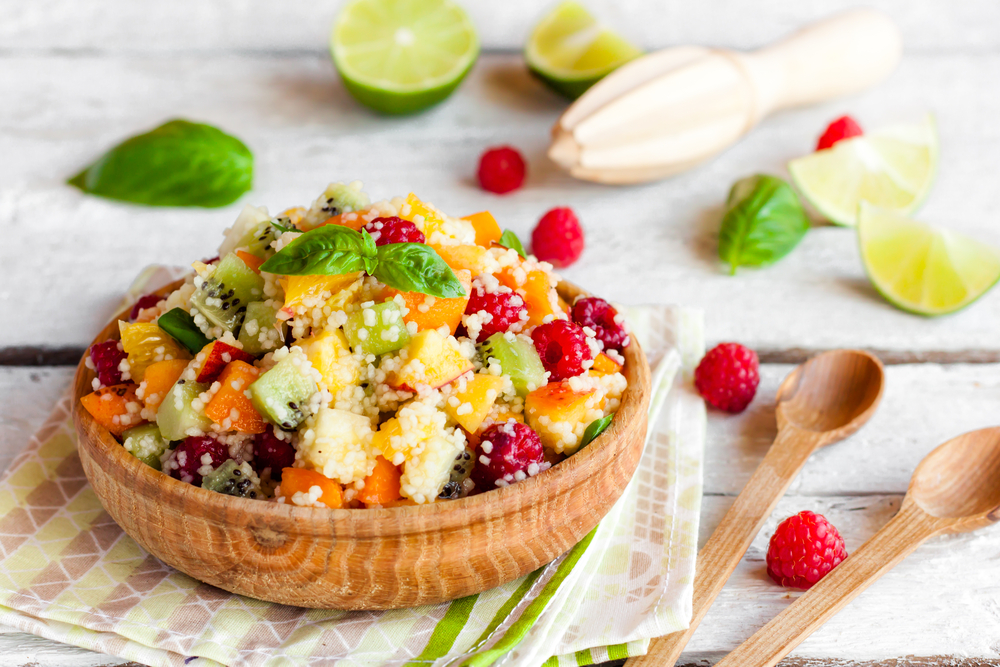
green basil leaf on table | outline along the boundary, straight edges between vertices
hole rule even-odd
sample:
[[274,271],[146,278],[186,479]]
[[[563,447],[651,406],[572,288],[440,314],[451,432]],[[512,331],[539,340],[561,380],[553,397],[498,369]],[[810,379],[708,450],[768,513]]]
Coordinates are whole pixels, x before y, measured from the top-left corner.
[[359,232],[340,225],[324,225],[299,236],[262,264],[259,270],[280,275],[340,275],[365,270],[365,241]]
[[183,206],[218,207],[230,204],[251,188],[253,173],[253,157],[251,152],[240,140],[209,125],[180,120],[172,120],[149,132],[128,139],[110,150],[91,165],[70,179],[68,183],[87,193],[122,201],[155,206]]
[[527,258],[522,244],[520,240],[514,232],[510,230],[505,230],[502,234],[499,240],[499,244],[507,248],[515,250],[522,258]]
[[378,260],[373,275],[383,283],[401,291],[418,292],[442,298],[457,298],[465,295],[465,290],[451,269],[431,247],[418,243],[399,243],[385,245],[378,248]]
[[587,445],[595,439],[609,427],[615,415],[611,414],[591,422],[586,428],[582,437],[580,446],[581,448]]
[[796,194],[786,182],[779,178],[768,175],[755,175],[739,181],[731,188],[719,236],[719,258],[731,266],[731,275],[740,266],[760,267],[772,264],[786,255],[800,242],[810,227],[809,220]]
[[161,315],[157,321],[158,327],[176,340],[192,353],[196,353],[209,344],[209,340],[194,322],[193,317],[184,309],[177,307]]

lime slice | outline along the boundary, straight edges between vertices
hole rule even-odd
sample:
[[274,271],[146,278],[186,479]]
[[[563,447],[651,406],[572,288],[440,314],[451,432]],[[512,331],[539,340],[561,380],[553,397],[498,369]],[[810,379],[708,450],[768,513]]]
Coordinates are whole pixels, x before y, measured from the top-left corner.
[[468,73],[478,56],[479,44],[473,25],[464,10],[449,0],[353,0],[342,10],[333,29],[331,47],[334,62],[348,91],[360,102],[378,111],[389,114],[405,114],[422,110],[447,98]]
[[1000,251],[963,235],[915,221],[897,213],[861,203],[858,224],[858,236],[863,263],[874,288],[892,304],[906,311],[929,316],[948,314],[965,307],[986,293],[1000,278]]
[[857,221],[859,202],[864,201],[904,215],[914,212],[923,201],[931,186],[936,171],[938,148],[936,129],[932,118],[929,114],[921,122],[893,127],[852,139],[840,141],[832,147],[791,161],[788,167],[795,184],[810,203],[832,222],[853,227]]
[[600,25],[594,17],[581,5],[570,0],[561,3],[539,22],[532,32],[525,50],[525,56],[530,70],[552,89],[572,99],[576,98],[604,76],[623,64],[641,55],[641,51],[610,30]]

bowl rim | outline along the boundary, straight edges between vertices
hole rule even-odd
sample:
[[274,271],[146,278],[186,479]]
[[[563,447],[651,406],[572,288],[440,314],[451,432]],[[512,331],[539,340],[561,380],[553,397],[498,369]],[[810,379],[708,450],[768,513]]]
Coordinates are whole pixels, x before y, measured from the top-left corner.
[[[428,532],[429,528],[438,533],[461,530],[473,524],[514,513],[544,498],[548,500],[570,494],[592,475],[592,466],[610,462],[622,453],[628,440],[622,437],[637,419],[645,420],[649,396],[650,370],[644,352],[632,333],[626,349],[623,371],[628,383],[610,427],[588,445],[542,473],[517,483],[472,496],[448,501],[384,508],[319,508],[233,497],[209,491],[175,479],[142,463],[125,451],[122,445],[81,406],[80,397],[88,393],[93,372],[86,368],[86,350],[75,372],[72,410],[79,438],[98,451],[112,464],[119,466],[127,479],[136,474],[150,476],[148,480],[161,489],[163,504],[181,506],[197,498],[207,512],[223,517],[226,510],[245,510],[254,523],[291,522],[330,523],[337,533],[342,529],[356,538],[382,539],[387,536],[382,520],[391,520],[395,536]],[[90,345],[117,337],[119,319],[127,320],[129,308],[115,314]],[[557,293],[569,302],[588,293],[563,279],[557,286]],[[181,278],[159,289],[156,293],[168,294],[185,281]],[[564,478],[562,484],[554,484],[556,478]],[[192,489],[203,492],[191,497]],[[553,488],[559,490],[555,497],[550,493]],[[97,438],[88,437],[96,432]]]

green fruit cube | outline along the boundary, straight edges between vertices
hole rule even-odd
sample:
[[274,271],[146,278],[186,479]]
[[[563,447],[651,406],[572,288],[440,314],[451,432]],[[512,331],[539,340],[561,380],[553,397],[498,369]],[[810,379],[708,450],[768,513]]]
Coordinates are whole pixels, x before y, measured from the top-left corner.
[[503,333],[496,333],[478,346],[484,363],[488,365],[489,359],[493,358],[499,363],[503,374],[509,376],[518,394],[524,396],[546,383],[544,366],[532,342],[525,337],[517,337],[512,341],[508,340]]
[[398,304],[394,301],[390,300],[363,309],[350,315],[343,327],[351,347],[356,351],[360,349],[367,354],[380,355],[403,348],[410,342],[410,335]]

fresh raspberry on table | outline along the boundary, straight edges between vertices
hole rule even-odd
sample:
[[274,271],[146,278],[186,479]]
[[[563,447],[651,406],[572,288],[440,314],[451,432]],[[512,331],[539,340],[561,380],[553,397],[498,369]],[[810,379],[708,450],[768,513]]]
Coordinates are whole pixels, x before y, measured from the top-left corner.
[[264,432],[254,435],[253,442],[253,451],[254,457],[253,466],[258,475],[262,475],[265,469],[270,469],[270,479],[280,481],[282,470],[287,467],[292,467],[295,459],[295,451],[290,443],[280,439],[274,434],[273,426]]
[[584,372],[583,363],[593,358],[593,353],[587,342],[586,335],[580,326],[567,320],[556,320],[536,327],[531,334],[535,347],[545,368],[550,374],[549,381],[554,382],[579,375]]
[[465,315],[475,316],[483,310],[491,316],[488,321],[482,322],[478,335],[473,339],[477,342],[485,340],[496,333],[505,333],[515,325],[528,320],[527,311],[523,298],[512,291],[488,293],[480,286],[475,286],[471,291]]
[[478,490],[487,490],[521,481],[548,468],[549,464],[544,460],[543,449],[539,436],[532,428],[511,419],[504,423],[491,426],[483,432],[475,453],[475,466],[472,471],[471,476]]
[[231,458],[228,447],[214,438],[198,436],[191,436],[182,441],[173,452],[164,466],[164,471],[174,478],[197,486],[201,485],[204,474],[218,467],[227,460]]
[[759,364],[757,355],[754,351],[736,343],[721,343],[711,350],[703,357],[695,371],[695,385],[702,397],[710,404],[718,409],[733,413],[742,412],[752,400],[759,383]]
[[777,527],[770,540],[766,561],[768,575],[777,583],[786,587],[808,589],[843,561],[848,555],[842,538],[837,529],[822,516],[809,511],[803,511],[782,521]]
[[165,297],[155,294],[147,294],[138,299],[133,306],[130,312],[130,320],[135,321],[141,311],[148,308],[152,308],[165,299]]
[[850,116],[843,116],[830,123],[818,141],[816,151],[830,148],[835,144],[840,141],[863,135],[863,131],[859,124]]
[[582,327],[588,327],[594,330],[597,339],[603,342],[605,350],[614,349],[620,352],[629,345],[629,336],[622,323],[623,319],[611,305],[603,299],[595,297],[587,297],[577,300],[573,307],[571,314],[571,319]]
[[109,340],[104,342],[92,345],[89,350],[89,355],[94,367],[95,373],[100,383],[105,386],[119,385],[123,380],[123,374],[119,367],[120,362],[127,357],[119,340]]
[[478,179],[482,189],[498,194],[504,194],[520,188],[525,178],[526,172],[526,164],[520,153],[511,146],[501,146],[487,149],[481,156],[478,171]]
[[578,260],[584,249],[584,232],[575,213],[569,207],[559,207],[549,211],[542,217],[532,233],[532,252],[540,260],[549,262],[556,267],[568,267]]
[[364,228],[372,237],[377,247],[389,244],[404,243],[426,243],[425,236],[414,223],[394,216],[392,217],[379,217],[366,224]]

